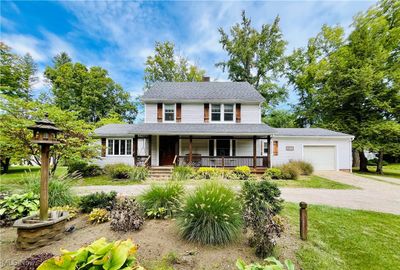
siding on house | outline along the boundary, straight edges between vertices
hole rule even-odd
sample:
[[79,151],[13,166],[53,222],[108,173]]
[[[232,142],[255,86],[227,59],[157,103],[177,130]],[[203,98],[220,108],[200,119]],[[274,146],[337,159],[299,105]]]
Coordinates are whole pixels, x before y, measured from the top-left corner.
[[158,153],[159,145],[159,136],[152,136],[151,141],[151,165],[154,166],[158,166],[159,164],[159,157]]
[[155,103],[146,103],[145,106],[145,120],[144,118],[145,123],[157,123],[157,104]]
[[181,122],[184,123],[204,123],[204,104],[200,103],[202,104],[182,104],[181,114],[182,118]]
[[259,105],[257,104],[242,104],[241,107],[241,123],[261,123],[261,110]]

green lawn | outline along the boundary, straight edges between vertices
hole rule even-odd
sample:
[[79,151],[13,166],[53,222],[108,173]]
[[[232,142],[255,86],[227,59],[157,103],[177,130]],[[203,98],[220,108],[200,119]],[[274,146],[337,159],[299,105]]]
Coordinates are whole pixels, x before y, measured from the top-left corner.
[[[400,179],[400,163],[394,163],[396,164],[391,164],[384,166],[383,167],[383,172],[384,174],[382,176]],[[377,176],[376,172],[375,174],[376,168],[376,166],[368,166],[368,169],[371,171],[366,173],[364,172],[359,172],[358,168],[354,168],[353,171],[358,174],[361,174],[371,176]]]
[[279,187],[304,188],[314,188],[335,189],[358,189],[358,188],[350,185],[344,184],[337,182],[324,178],[317,176],[313,175],[311,176],[306,176],[302,177],[298,180],[273,180],[273,182],[278,184]]
[[[301,245],[296,255],[302,269],[313,270],[327,269],[332,270],[358,270],[370,269],[379,270],[398,269],[400,260],[400,216],[396,215],[373,212],[323,206],[318,206],[310,205],[308,211],[308,220],[309,232],[307,241],[301,241]],[[286,203],[282,214],[288,219],[291,226],[292,233],[298,235],[299,221],[298,215],[299,209],[298,204]]]

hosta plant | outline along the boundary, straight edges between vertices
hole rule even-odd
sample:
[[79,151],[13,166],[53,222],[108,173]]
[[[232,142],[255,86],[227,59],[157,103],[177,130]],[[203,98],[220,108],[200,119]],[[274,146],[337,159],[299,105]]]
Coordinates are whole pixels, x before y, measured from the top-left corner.
[[54,254],[50,253],[39,253],[41,254],[36,254],[29,257],[25,259],[16,265],[15,270],[35,270],[45,261],[55,256]]
[[6,226],[11,224],[15,220],[27,216],[34,214],[39,208],[39,197],[32,192],[22,194],[14,194],[10,196],[5,197],[4,199],[0,200],[0,215],[2,223],[0,224]]
[[144,218],[141,207],[135,200],[134,198],[124,197],[118,198],[115,206],[111,212],[111,229],[118,231],[128,231],[139,230],[141,226],[142,226],[144,222]]
[[234,191],[217,182],[207,182],[196,189],[194,193],[189,195],[184,205],[180,216],[178,222],[180,228],[181,234],[186,240],[203,244],[213,244],[211,245],[225,244],[233,240],[239,235],[242,225],[241,208],[239,200],[237,199]]
[[106,222],[110,220],[110,214],[106,209],[102,209],[96,208],[92,210],[92,211],[89,215],[89,221],[93,224],[98,224]]
[[80,248],[76,251],[72,251],[62,250],[62,255],[50,259],[41,264],[38,268],[38,270],[93,270],[97,269],[112,270],[117,270],[121,269],[128,270],[144,270],[144,268],[139,265],[136,258],[136,254],[138,247],[130,239],[123,241],[108,242],[105,238],[100,238],[88,246]]
[[270,258],[265,259],[265,264],[257,263],[247,264],[246,266],[246,263],[240,259],[237,260],[236,265],[238,269],[239,270],[295,270],[295,268],[293,262],[289,260],[285,260],[283,264],[280,261],[273,257],[268,257]]

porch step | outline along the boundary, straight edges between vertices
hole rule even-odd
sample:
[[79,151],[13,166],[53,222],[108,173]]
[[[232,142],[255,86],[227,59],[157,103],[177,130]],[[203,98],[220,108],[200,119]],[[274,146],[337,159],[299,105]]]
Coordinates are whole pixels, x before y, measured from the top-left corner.
[[151,167],[149,174],[151,179],[164,180],[166,180],[170,178],[171,176],[173,167],[169,166],[167,167]]

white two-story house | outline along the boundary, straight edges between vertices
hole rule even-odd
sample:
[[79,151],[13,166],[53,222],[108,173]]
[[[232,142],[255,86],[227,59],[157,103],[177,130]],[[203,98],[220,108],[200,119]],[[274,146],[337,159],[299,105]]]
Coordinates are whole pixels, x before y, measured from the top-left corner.
[[245,165],[260,170],[285,163],[291,160],[305,160],[311,162],[317,170],[351,170],[351,143],[353,136],[324,129],[315,128],[295,129],[274,129],[261,122],[261,105],[264,99],[251,85],[245,82],[207,82],[160,82],[153,85],[142,97],[145,109],[144,123],[132,124],[109,124],[96,129],[95,133],[102,145],[101,157],[98,162],[102,165],[113,163],[125,163],[138,166],[161,166],[184,165],[214,167],[232,167]]

